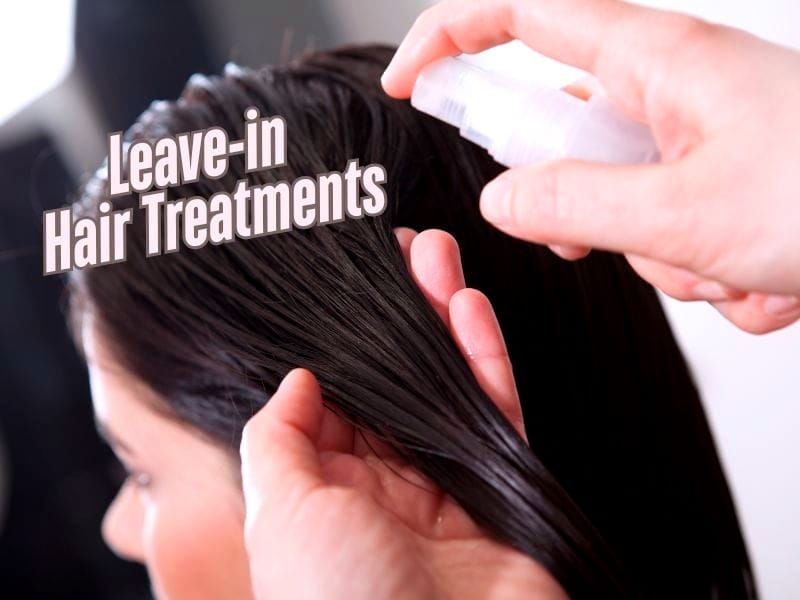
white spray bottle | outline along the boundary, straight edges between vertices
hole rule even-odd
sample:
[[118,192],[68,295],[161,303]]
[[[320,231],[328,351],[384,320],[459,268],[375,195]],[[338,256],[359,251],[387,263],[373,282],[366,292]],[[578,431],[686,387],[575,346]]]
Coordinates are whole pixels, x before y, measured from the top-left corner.
[[510,167],[563,158],[571,158],[619,164],[655,163],[659,158],[658,148],[648,127],[627,117],[612,105],[606,96],[597,93],[588,100],[583,100],[561,90],[534,83],[522,82],[487,71],[462,59],[447,57],[425,67],[418,76],[411,98],[414,107],[459,128],[462,136],[487,149],[496,161]]

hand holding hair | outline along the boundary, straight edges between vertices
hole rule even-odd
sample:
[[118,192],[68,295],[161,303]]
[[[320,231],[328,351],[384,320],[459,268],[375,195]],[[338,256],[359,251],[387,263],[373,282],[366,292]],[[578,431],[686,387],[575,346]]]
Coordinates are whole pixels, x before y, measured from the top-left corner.
[[427,64],[443,56],[475,52],[517,38],[544,54],[594,73],[612,100],[630,115],[649,124],[661,149],[662,163],[648,166],[610,166],[578,161],[561,161],[508,170],[484,188],[480,208],[485,218],[510,235],[548,245],[565,259],[581,258],[594,247],[623,253],[640,275],[667,294],[682,300],[708,300],[729,320],[746,331],[763,334],[800,320],[800,136],[800,53],[767,42],[739,30],[711,24],[683,15],[640,7],[614,0],[497,0],[493,1],[445,0],[420,14],[382,78],[385,90],[394,97],[409,97],[418,72]]
[[[246,504],[246,539],[255,597],[379,599],[452,597],[465,598],[565,598],[563,590],[545,570],[529,557],[491,539],[476,526],[463,509],[426,479],[393,456],[386,446],[372,436],[360,433],[324,405],[315,375],[304,369],[291,370],[269,402],[246,425],[241,445],[243,482]],[[442,231],[430,230],[418,235],[406,228],[396,231],[409,267],[420,288],[448,326],[482,386],[524,437],[522,415],[510,364],[499,327],[485,295],[465,287],[456,240]]]

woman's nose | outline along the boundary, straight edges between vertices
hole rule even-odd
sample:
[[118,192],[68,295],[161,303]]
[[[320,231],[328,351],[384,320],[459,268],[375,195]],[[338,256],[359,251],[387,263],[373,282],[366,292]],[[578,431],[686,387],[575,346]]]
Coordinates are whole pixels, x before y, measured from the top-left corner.
[[143,524],[143,509],[140,502],[131,486],[125,484],[119,492],[107,510],[102,523],[102,535],[106,543],[114,553],[124,559],[144,563],[144,556],[142,540]]

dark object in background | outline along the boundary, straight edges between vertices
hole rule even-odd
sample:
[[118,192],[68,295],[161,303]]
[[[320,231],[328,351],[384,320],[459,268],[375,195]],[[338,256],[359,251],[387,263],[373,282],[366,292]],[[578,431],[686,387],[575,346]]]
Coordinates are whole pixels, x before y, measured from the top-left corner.
[[101,120],[107,124],[108,132],[127,128],[154,99],[178,97],[188,76],[196,72],[213,72],[215,65],[210,57],[207,34],[202,30],[192,2],[185,0],[173,0],[166,2],[155,0],[86,0],[77,2],[76,28],[75,37],[77,66],[81,69],[95,98],[95,104],[101,112]]
[[100,536],[100,520],[116,489],[111,452],[101,444],[95,432],[85,370],[68,336],[59,304],[63,286],[61,278],[41,276],[41,211],[61,205],[74,186],[48,139],[39,136],[0,151],[0,180],[4,181],[0,215],[0,355],[11,358],[0,362],[0,433],[6,446],[9,490],[4,524],[0,525],[0,578],[3,595],[15,589],[24,598],[145,598],[149,586],[141,568],[118,560],[105,546]]
[[78,63],[89,82],[109,131],[126,130],[154,99],[177,99],[190,75],[197,72],[207,74],[220,73],[228,60],[252,67],[280,61],[309,46],[326,47],[335,41],[323,16],[321,0],[128,0],[79,0],[77,4],[76,31],[76,52]]

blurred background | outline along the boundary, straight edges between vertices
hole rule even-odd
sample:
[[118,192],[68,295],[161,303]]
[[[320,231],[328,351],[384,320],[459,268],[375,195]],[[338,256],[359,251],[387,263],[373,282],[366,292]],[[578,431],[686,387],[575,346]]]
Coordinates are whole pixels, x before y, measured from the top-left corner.
[[[251,66],[283,61],[303,51],[353,42],[398,42],[428,0],[354,0],[33,0],[0,3],[0,70],[6,78],[0,98],[0,248],[0,597],[144,599],[150,597],[144,571],[117,559],[105,547],[100,536],[101,517],[120,480],[114,459],[95,434],[85,373],[68,337],[61,310],[62,280],[41,275],[41,214],[69,202],[83,177],[101,164],[107,132],[126,129],[153,99],[176,98],[191,73],[218,73],[228,60]],[[800,598],[800,579],[795,565],[800,553],[800,440],[800,326],[762,338],[735,331],[708,306],[665,301],[668,313],[698,380],[737,503],[763,598]],[[747,0],[651,0],[648,4],[683,10],[748,29],[764,37],[800,48],[800,4],[793,0],[765,0],[757,5]],[[512,43],[481,58],[497,68],[561,85],[575,78],[576,72]]]

